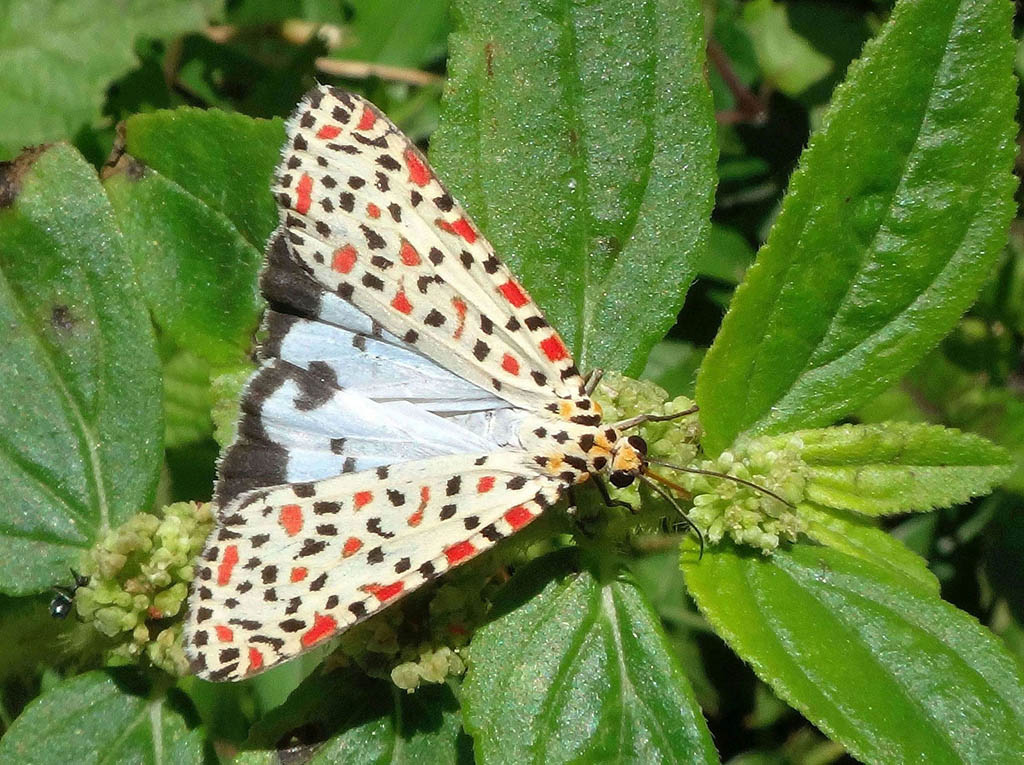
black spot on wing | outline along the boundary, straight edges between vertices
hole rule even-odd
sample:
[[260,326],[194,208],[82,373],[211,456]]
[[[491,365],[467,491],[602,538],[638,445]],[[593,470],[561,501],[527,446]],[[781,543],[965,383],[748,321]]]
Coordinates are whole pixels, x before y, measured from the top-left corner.
[[[322,296],[326,290],[315,281],[290,247],[283,230],[279,229],[270,242],[266,254],[266,266],[261,275],[260,287],[272,310],[280,313],[289,314],[306,318],[315,318],[319,316]],[[263,357],[277,355],[267,351]]]
[[323,362],[312,362],[307,370],[273,359],[265,364],[251,379],[242,397],[237,441],[225,452],[220,464],[215,496],[220,507],[224,507],[236,496],[251,489],[286,483],[288,457],[287,450],[269,438],[264,404],[284,386],[288,384],[294,392],[292,403],[298,411],[312,411],[324,405],[338,390],[336,377],[330,366]]

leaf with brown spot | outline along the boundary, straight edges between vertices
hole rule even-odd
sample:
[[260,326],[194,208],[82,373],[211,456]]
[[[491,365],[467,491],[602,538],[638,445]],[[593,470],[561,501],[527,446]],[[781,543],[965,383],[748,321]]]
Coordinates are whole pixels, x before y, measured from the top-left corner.
[[0,188],[16,189],[0,212],[0,322],[5,338],[0,360],[0,478],[4,500],[0,505],[0,591],[13,594],[37,593],[66,578],[69,565],[77,565],[80,554],[109,529],[150,504],[153,498],[161,456],[160,374],[152,328],[109,204],[92,168],[69,146],[57,145],[47,149],[35,149],[0,169]]

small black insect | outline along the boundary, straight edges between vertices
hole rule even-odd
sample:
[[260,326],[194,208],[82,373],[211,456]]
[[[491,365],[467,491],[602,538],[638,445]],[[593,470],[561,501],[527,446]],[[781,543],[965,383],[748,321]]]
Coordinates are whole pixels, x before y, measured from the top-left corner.
[[52,588],[56,593],[50,604],[50,612],[52,617],[58,619],[64,619],[70,614],[73,607],[73,601],[77,589],[89,583],[89,577],[77,573],[74,569],[70,569],[72,575],[74,579],[74,585],[70,587],[60,586],[55,586]]

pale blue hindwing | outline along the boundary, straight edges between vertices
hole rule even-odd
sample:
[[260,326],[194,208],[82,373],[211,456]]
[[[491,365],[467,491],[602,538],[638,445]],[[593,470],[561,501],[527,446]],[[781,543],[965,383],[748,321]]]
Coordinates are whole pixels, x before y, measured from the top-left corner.
[[296,320],[288,329],[280,344],[278,357],[290,363],[308,369],[310,363],[319,361],[328,365],[333,372],[338,385],[345,390],[358,392],[378,401],[404,400],[414,402],[431,412],[463,412],[508,407],[507,403],[492,394],[444,369],[426,357],[404,346],[397,339],[380,330],[379,337],[320,322]]
[[296,381],[288,379],[263,400],[260,412],[263,426],[269,439],[287,449],[286,482],[318,480],[353,471],[406,461],[444,455],[494,452],[503,446],[495,440],[465,427],[456,419],[440,417],[421,405],[402,400],[376,401],[362,392],[346,389],[334,389],[326,400],[312,407],[307,406],[301,387]]
[[429,457],[521,448],[517,434],[526,412],[448,371],[381,327],[351,304],[324,290],[303,271],[280,236],[271,245],[262,287],[271,303],[264,325],[268,337],[260,349],[264,364],[251,378],[243,395],[238,437],[221,462],[217,494],[222,505],[248,489],[290,483],[323,480],[337,475]]

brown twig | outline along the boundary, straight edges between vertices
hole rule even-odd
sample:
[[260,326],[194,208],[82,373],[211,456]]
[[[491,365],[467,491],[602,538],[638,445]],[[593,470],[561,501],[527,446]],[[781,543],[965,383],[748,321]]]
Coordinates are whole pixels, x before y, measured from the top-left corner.
[[369,62],[320,57],[316,59],[315,64],[320,71],[330,75],[354,79],[363,79],[374,77],[389,81],[398,82],[419,86],[432,85],[443,81],[443,77],[437,74],[410,68],[399,67]]
[[716,113],[716,120],[722,124],[732,124],[743,122],[759,124],[764,122],[767,116],[767,104],[764,96],[755,95],[737,76],[726,53],[714,39],[709,39],[707,47],[708,59],[718,72],[733,95],[736,102],[736,109]]

